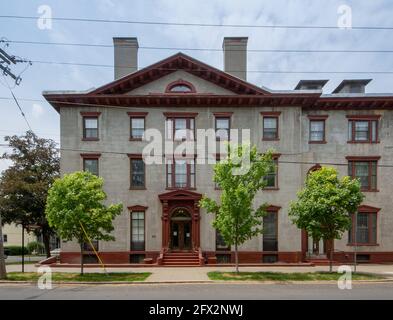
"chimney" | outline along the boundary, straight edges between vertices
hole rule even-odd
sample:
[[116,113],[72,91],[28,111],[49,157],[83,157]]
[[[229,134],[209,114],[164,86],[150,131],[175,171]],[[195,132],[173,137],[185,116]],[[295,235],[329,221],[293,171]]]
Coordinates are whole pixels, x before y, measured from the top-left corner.
[[247,47],[248,37],[224,37],[223,43],[224,63],[224,71],[243,80],[247,80]]
[[342,81],[336,89],[332,92],[333,94],[342,93],[365,93],[365,89],[367,85],[373,79],[357,79],[347,80],[347,79]]
[[113,37],[114,51],[114,76],[115,80],[116,80],[138,70],[138,42],[136,37]]

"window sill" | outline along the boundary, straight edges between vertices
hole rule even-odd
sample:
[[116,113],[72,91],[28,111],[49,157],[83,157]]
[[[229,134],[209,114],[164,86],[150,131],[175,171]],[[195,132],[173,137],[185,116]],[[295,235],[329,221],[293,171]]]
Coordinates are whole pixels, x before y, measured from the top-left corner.
[[269,138],[262,138],[262,141],[278,141],[281,139],[277,138],[271,139]]
[[377,144],[381,142],[379,141],[374,141],[376,142],[368,141],[347,141],[348,144]]
[[196,188],[192,187],[177,188],[175,187],[166,187],[166,190],[196,190]]
[[263,191],[276,191],[281,190],[277,187],[266,187],[261,190]]
[[129,190],[147,190],[146,187],[130,187]]
[[371,190],[367,189],[361,189],[361,192],[379,192],[379,189],[369,189]]
[[379,244],[377,243],[373,244],[375,243],[357,243],[359,244],[351,243],[347,243],[347,246],[358,246],[356,247],[361,246],[379,246]]
[[99,141],[99,138],[82,138],[82,141]]
[[143,141],[143,139],[141,138],[129,138],[129,141]]
[[312,144],[325,144],[328,142],[324,141],[310,141],[307,143]]

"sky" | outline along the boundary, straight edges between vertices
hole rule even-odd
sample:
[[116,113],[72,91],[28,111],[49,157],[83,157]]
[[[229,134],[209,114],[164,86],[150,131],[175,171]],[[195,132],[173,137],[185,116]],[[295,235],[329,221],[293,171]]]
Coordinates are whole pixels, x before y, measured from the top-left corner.
[[[88,0],[38,1],[13,0],[2,6],[0,15],[37,16],[42,5],[50,7],[53,17],[189,23],[207,24],[281,25],[336,26],[343,16],[338,10],[344,4],[352,10],[352,26],[379,26],[392,27],[393,2],[389,0],[360,0],[352,1],[320,0],[184,0],[180,1],[170,0]],[[64,21],[53,20],[50,29],[40,29],[36,19],[0,18],[0,37],[13,41],[29,41],[104,44],[112,44],[112,37],[138,37],[139,46],[149,47],[208,48],[222,49],[223,36],[248,36],[248,49],[335,50],[393,50],[393,30],[319,29],[238,28],[229,27],[174,26]],[[42,91],[51,90],[84,90],[100,86],[113,80],[113,68],[47,64],[35,62],[25,70],[26,64],[19,64],[11,69],[16,75],[21,73],[22,81],[17,87],[9,77],[0,76],[0,145],[6,135],[23,134],[28,128],[26,123],[11,96],[8,86],[12,88],[32,128],[39,136],[59,141],[59,115],[49,104],[42,101],[24,101],[23,99],[43,100]],[[248,70],[311,71],[393,71],[393,53],[282,53],[248,52]],[[113,65],[113,48],[43,45],[10,43],[5,49],[10,54],[34,61],[70,62]],[[329,93],[344,79],[373,78],[366,90],[371,93],[392,93],[393,74],[309,74],[287,73],[274,74],[249,72],[247,76],[249,82],[277,90],[293,89],[300,79],[330,79],[323,92]],[[179,50],[139,49],[139,69],[173,54]],[[223,64],[223,55],[221,51],[202,51],[185,51],[183,52],[222,70]],[[10,164],[0,159],[0,172]],[[1,154],[10,148],[0,147]]]

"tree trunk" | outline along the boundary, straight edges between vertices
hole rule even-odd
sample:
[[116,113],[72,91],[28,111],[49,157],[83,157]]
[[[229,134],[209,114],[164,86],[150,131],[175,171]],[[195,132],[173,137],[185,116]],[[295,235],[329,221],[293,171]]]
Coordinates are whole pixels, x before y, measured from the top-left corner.
[[47,231],[45,227],[42,230],[43,243],[45,248],[46,257],[49,258],[51,256],[50,251],[50,235],[48,231]]
[[3,239],[2,228],[2,224],[1,213],[0,216],[0,279],[2,280],[6,279],[6,272],[5,259],[4,252]]
[[239,269],[238,254],[238,246],[236,242],[235,244],[235,261],[236,273],[239,273]]
[[84,266],[83,251],[83,243],[80,244],[81,252],[80,259],[81,271],[81,275],[85,274],[84,273]]

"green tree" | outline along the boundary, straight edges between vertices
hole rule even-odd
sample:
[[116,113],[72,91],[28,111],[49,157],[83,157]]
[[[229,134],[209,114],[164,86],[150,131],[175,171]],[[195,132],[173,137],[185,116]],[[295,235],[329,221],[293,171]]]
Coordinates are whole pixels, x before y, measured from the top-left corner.
[[50,255],[50,236],[55,233],[49,226],[45,214],[45,208],[47,195],[48,191],[54,180],[59,174],[59,154],[54,141],[49,139],[40,138],[31,131],[27,131],[25,135],[21,136],[6,136],[5,140],[13,150],[11,152],[3,154],[2,159],[6,159],[12,161],[11,166],[3,171],[0,181],[0,210],[4,224],[13,222],[20,225],[27,229],[33,225],[36,235],[42,235],[44,246],[48,258]]
[[[333,242],[336,239],[341,239],[344,232],[350,229],[351,225],[351,219],[350,215],[354,213],[363,200],[364,196],[361,191],[359,181],[346,176],[339,179],[337,170],[333,168],[323,167],[320,169],[309,173],[304,188],[297,193],[298,200],[291,202],[289,214],[293,222],[298,228],[306,230],[309,235],[318,241],[322,239]],[[329,258],[330,262],[330,273],[332,270],[332,264],[333,250],[330,250]]]
[[214,181],[221,187],[220,204],[213,199],[204,196],[200,201],[200,206],[206,209],[208,213],[215,213],[215,219],[212,224],[220,233],[227,244],[235,246],[235,256],[236,272],[239,272],[238,253],[238,246],[257,235],[263,233],[262,224],[267,204],[260,205],[257,209],[254,209],[254,199],[257,193],[267,185],[264,177],[274,169],[274,163],[272,159],[272,152],[270,151],[262,155],[258,153],[255,146],[251,147],[249,144],[237,145],[232,145],[228,144],[228,159],[216,163],[214,167]]
[[114,218],[122,212],[122,204],[105,206],[103,202],[107,197],[103,189],[103,179],[88,172],[74,172],[56,180],[49,191],[46,208],[46,215],[50,226],[54,228],[63,241],[70,241],[74,239],[79,243],[81,252],[81,274],[83,274],[83,245],[91,239],[99,240],[112,241],[116,239],[109,234],[114,228],[112,223]]

